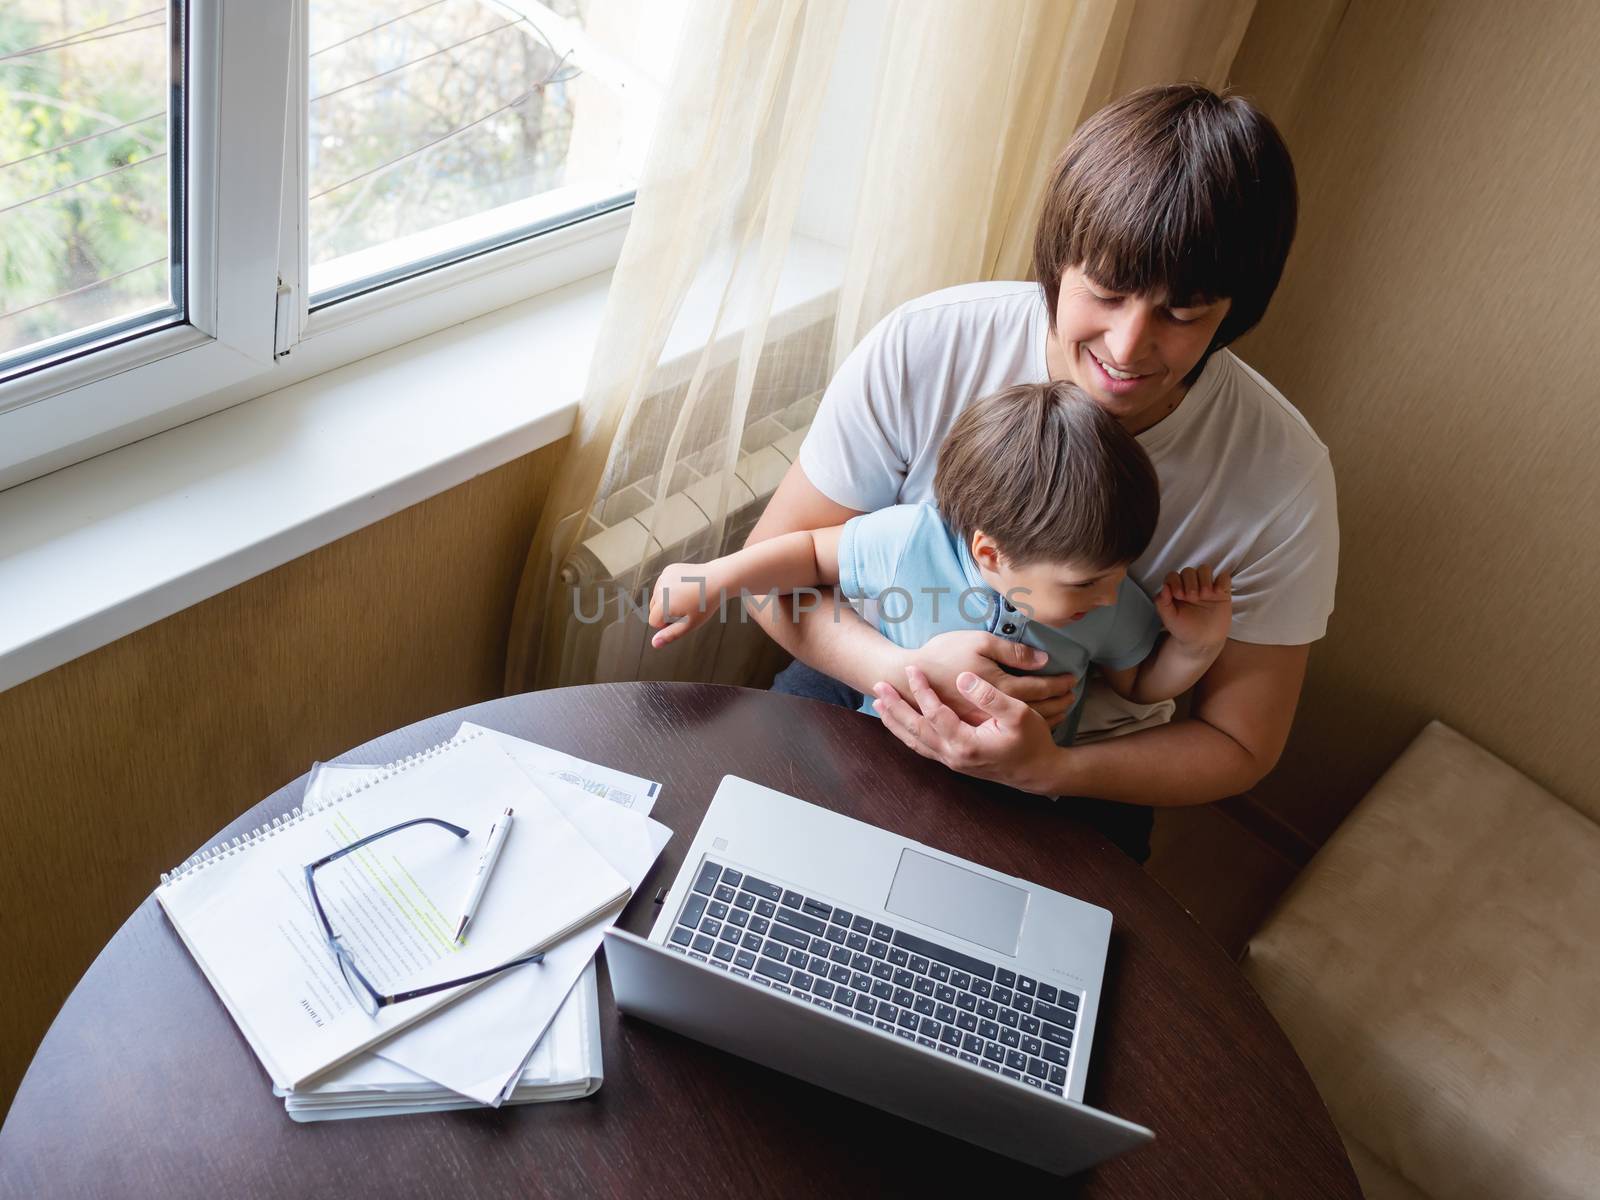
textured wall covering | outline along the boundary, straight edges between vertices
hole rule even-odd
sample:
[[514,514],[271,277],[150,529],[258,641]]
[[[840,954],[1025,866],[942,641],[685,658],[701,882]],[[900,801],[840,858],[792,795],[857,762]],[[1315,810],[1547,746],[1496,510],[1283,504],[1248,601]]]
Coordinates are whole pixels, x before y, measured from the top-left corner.
[[[1310,33],[1284,18],[1296,5],[1262,4],[1234,68],[1234,84],[1281,114],[1300,171],[1303,225],[1284,283],[1265,322],[1239,349],[1306,414],[1331,449],[1338,479],[1343,545],[1338,603],[1328,638],[1316,648],[1291,748],[1260,794],[1269,807],[1318,844],[1430,718],[1441,718],[1588,814],[1600,819],[1600,725],[1593,706],[1600,634],[1592,597],[1600,593],[1600,227],[1594,218],[1600,190],[1600,110],[1593,77],[1600,54],[1600,5],[1356,0],[1341,13],[1326,5]],[[1287,88],[1284,54],[1323,52],[1309,79]]]
[[319,761],[421,717],[499,695],[515,584],[560,443],[473,480],[1,694],[4,753],[0,769],[0,996],[0,1112],[4,1111],[54,1013],[101,947],[167,870],[195,850],[243,810]]

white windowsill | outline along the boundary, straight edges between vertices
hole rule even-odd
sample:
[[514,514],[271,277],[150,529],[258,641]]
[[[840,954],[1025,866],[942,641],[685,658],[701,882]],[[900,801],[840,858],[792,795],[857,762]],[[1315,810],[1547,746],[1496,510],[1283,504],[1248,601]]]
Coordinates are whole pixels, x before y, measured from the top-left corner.
[[[11,687],[556,440],[570,432],[602,317],[611,274],[607,271],[0,492],[0,691]],[[807,242],[786,266],[773,314],[796,310],[837,286],[842,255],[822,242]],[[702,343],[712,315],[692,292],[666,358]]]
[[0,691],[15,685],[564,436],[571,430],[611,276],[597,275],[0,492]]

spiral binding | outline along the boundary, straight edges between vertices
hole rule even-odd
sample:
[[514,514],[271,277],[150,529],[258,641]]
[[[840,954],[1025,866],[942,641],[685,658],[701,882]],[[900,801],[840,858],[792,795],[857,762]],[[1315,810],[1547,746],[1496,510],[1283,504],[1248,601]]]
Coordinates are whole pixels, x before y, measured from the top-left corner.
[[380,774],[365,779],[326,799],[303,808],[298,806],[244,834],[200,850],[171,871],[161,873],[161,886],[165,887],[218,862],[271,839],[275,835],[324,812],[352,796],[439,755],[452,747],[467,743],[483,734],[481,729],[442,742],[383,766]]

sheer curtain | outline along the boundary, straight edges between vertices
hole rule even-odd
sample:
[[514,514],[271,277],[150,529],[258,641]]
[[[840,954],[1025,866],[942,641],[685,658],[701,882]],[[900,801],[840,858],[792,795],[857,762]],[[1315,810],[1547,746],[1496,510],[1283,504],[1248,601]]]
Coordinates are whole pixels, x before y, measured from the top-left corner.
[[1116,94],[1163,79],[1195,78],[1220,86],[1245,29],[1255,0],[1008,0],[708,0],[693,7],[608,301],[579,420],[527,557],[508,652],[506,691],[616,679],[675,678],[763,684],[779,661],[765,637],[735,609],[663,651],[652,651],[638,609],[662,564],[715,556],[741,542],[792,459],[833,368],[875,322],[903,300],[940,287],[981,279],[1029,277],[1032,231],[1049,165],[1080,120]]

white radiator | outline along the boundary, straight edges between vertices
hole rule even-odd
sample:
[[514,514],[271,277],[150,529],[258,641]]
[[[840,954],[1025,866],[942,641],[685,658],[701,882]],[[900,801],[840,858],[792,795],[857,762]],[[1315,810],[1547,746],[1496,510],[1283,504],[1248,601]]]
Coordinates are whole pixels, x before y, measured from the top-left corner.
[[[749,425],[730,481],[715,465],[723,456],[723,447],[711,446],[683,458],[675,470],[674,487],[661,502],[659,518],[651,503],[657,481],[654,475],[619,489],[599,504],[583,539],[559,575],[571,605],[558,683],[685,679],[746,684],[763,682],[785,659],[757,625],[747,621],[739,604],[728,605],[724,621],[713,621],[662,650],[651,649],[644,614],[656,575],[667,564],[679,560],[704,561],[741,545],[797,454],[821,397],[819,391]],[[727,515],[722,538],[712,545],[719,502],[726,488]]]

